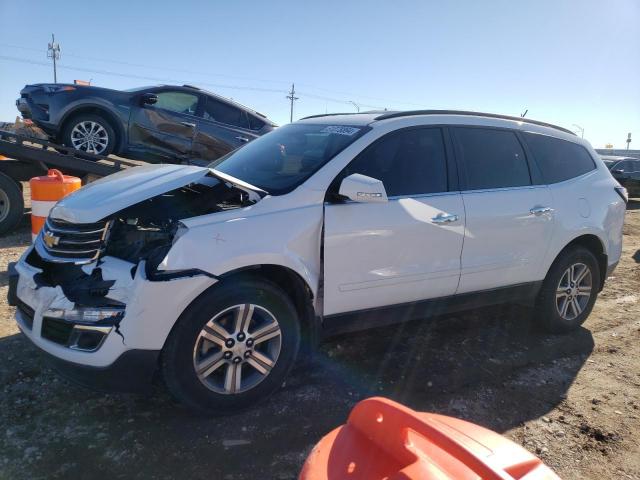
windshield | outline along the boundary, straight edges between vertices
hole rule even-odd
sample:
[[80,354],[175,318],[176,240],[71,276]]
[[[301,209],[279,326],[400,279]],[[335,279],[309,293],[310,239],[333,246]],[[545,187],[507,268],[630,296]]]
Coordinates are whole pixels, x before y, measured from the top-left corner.
[[362,126],[350,126],[310,124],[290,124],[279,128],[257,139],[243,147],[211,163],[209,167],[260,188],[273,195],[280,195],[290,192],[302,183],[332,158],[362,135],[369,128]]

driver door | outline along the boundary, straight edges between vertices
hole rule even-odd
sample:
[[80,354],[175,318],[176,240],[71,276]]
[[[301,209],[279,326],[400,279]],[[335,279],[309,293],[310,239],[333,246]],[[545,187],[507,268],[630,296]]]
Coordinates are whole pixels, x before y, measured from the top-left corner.
[[328,198],[334,198],[342,179],[351,174],[359,173],[382,181],[388,197],[386,202],[329,201],[325,206],[324,255],[324,316],[453,295],[457,288],[460,276],[460,260],[464,235],[465,215],[461,195],[457,188],[457,177],[451,163],[450,146],[441,128],[421,127],[393,132],[381,138],[356,157],[336,179],[330,188]]
[[129,148],[138,152],[145,156],[158,156],[180,161],[186,159],[191,155],[193,142],[196,131],[198,119],[197,114],[200,96],[193,92],[177,90],[160,90],[152,92],[157,96],[157,102],[151,105],[140,103],[132,108],[129,126]]

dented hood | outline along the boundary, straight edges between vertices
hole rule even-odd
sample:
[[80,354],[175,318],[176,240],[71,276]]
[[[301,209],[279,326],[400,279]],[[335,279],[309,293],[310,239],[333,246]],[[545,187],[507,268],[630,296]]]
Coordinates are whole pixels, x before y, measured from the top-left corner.
[[50,213],[50,217],[74,223],[94,223],[129,206],[200,180],[209,174],[210,170],[203,167],[180,165],[148,165],[128,169],[109,176],[89,184],[58,202]]

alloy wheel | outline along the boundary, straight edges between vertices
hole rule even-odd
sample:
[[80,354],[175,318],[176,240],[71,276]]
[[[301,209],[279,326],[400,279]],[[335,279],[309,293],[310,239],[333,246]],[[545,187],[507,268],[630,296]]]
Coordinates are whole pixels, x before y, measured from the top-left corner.
[[73,127],[70,138],[73,148],[91,153],[100,154],[107,148],[109,141],[109,135],[105,128],[99,123],[92,121],[82,121]]
[[243,304],[227,308],[208,321],[198,335],[193,352],[193,364],[197,377],[209,389],[220,394],[236,394],[244,392],[256,386],[266,378],[277,362],[282,342],[282,333],[278,322],[273,314],[261,306],[250,304]]
[[557,311],[562,319],[569,321],[576,319],[586,308],[591,297],[593,285],[593,280],[591,271],[589,267],[583,263],[575,263],[567,268],[563,274],[556,289],[556,305]]

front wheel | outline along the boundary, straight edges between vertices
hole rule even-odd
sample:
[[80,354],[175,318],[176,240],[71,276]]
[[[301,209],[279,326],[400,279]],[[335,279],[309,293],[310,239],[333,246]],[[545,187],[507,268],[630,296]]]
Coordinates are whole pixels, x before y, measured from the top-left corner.
[[552,265],[543,283],[536,305],[536,311],[538,320],[545,329],[552,332],[566,332],[576,329],[587,319],[595,303],[600,287],[600,271],[597,260],[592,252],[583,247],[576,247],[562,253]]
[[116,144],[116,135],[114,129],[106,119],[99,115],[91,114],[80,114],[69,121],[66,126],[63,133],[63,142],[65,146],[70,147],[86,152],[106,156],[114,151]]
[[207,414],[226,414],[246,408],[266,398],[281,385],[296,360],[300,342],[300,329],[295,308],[286,294],[276,286],[266,281],[255,279],[236,281],[213,287],[195,300],[182,315],[170,335],[163,351],[162,366],[167,387],[178,400],[192,409]]

